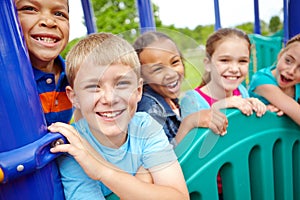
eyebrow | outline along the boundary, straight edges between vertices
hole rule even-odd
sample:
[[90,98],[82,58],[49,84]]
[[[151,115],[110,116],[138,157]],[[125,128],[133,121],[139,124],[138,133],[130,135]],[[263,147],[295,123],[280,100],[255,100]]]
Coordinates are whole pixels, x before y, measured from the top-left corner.
[[[123,73],[125,74],[121,74],[114,76],[113,75],[113,80],[116,81],[121,79],[124,78],[130,79],[133,78],[132,76],[127,73]],[[91,77],[93,78],[88,78],[81,81],[80,83],[90,82],[94,83],[97,82],[97,83],[101,81],[101,78],[97,77],[99,78]]]

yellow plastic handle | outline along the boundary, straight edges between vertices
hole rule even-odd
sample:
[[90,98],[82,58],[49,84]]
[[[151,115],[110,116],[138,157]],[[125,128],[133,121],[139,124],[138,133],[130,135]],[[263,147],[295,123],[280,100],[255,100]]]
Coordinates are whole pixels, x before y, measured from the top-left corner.
[[4,174],[1,168],[0,169],[0,184],[4,179]]

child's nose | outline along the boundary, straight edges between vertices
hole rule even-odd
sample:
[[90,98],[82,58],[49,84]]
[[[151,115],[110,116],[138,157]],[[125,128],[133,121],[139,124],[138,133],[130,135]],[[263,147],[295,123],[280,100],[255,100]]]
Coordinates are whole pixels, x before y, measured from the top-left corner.
[[113,90],[111,89],[105,89],[107,90],[103,90],[100,95],[100,100],[102,104],[111,104],[115,101],[116,97],[116,95],[115,95]]
[[168,78],[173,78],[175,75],[176,77],[178,73],[173,69],[170,67],[166,67],[165,69],[166,73],[165,77]]
[[239,64],[234,62],[234,63],[231,64],[230,68],[229,68],[231,72],[238,72],[239,70]]
[[290,75],[292,75],[296,72],[297,66],[295,65],[293,65],[289,67],[287,71]]
[[56,20],[52,17],[54,16],[48,15],[44,15],[42,19],[40,21],[40,25],[44,27],[49,27],[53,28],[51,27],[56,27],[57,23],[56,25]]

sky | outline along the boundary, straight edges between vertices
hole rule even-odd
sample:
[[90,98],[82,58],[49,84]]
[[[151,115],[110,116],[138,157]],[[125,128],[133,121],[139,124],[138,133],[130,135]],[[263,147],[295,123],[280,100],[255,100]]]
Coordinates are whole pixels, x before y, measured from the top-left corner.
[[[215,23],[214,12],[214,0],[152,0],[153,3],[159,7],[159,16],[165,26],[173,24],[179,28],[183,28],[187,27],[193,29],[199,25],[209,25]],[[219,0],[220,15],[222,27],[231,27],[248,22],[254,22],[254,7],[253,0]],[[81,5],[81,0],[71,0],[70,7],[70,40],[81,36],[86,35],[86,29],[83,23],[83,13]],[[283,15],[282,11],[283,5],[283,0],[259,0],[259,11],[260,19],[268,23],[272,16],[279,16],[283,20]]]

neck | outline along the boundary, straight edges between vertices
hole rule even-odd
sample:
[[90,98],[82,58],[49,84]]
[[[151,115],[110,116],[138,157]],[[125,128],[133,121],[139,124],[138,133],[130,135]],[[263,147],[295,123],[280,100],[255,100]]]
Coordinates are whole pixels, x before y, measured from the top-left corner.
[[55,78],[55,83],[57,83],[61,72],[62,70],[62,65],[61,67],[58,63],[54,62],[56,60],[52,60],[49,62],[40,62],[42,61],[36,62],[32,61],[32,66],[37,69],[46,73],[50,73],[54,74]]
[[211,80],[210,82],[201,88],[201,91],[207,95],[214,99],[219,100],[229,97],[233,95],[233,91],[229,91],[223,90],[225,89],[218,86],[219,85],[212,84]]
[[165,98],[165,100],[171,108],[173,110],[178,109],[178,107],[173,100],[169,98]]

